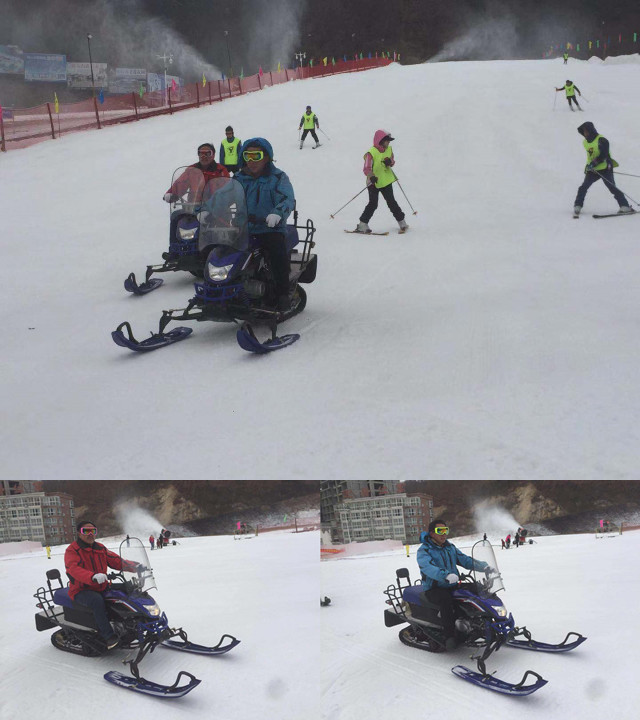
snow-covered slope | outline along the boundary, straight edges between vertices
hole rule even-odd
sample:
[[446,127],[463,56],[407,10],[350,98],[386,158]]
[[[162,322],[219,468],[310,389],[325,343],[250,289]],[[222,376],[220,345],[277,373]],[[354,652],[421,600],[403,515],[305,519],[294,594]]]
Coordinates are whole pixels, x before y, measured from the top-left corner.
[[[3,396],[2,475],[13,478],[633,478],[637,473],[640,449],[638,406],[640,217],[594,221],[589,214],[617,209],[604,186],[591,189],[582,219],[572,221],[570,212],[586,158],[576,126],[588,119],[608,138],[621,171],[640,174],[637,128],[640,100],[628,90],[639,85],[640,65],[553,61],[446,63],[384,69],[326,79],[294,82],[210,107],[114,128],[74,135],[2,156],[0,167],[1,288],[3,315]],[[286,330],[303,334],[297,345],[265,358],[250,357],[236,345],[233,327],[198,323],[188,341],[142,357],[114,346],[109,333],[126,318],[140,339],[156,328],[162,309],[184,307],[193,290],[190,276],[165,276],[165,286],[143,298],[129,296],[121,286],[129,271],[140,273],[166,249],[169,213],[162,199],[175,167],[195,160],[195,147],[202,141],[218,142],[230,122],[241,138],[263,134],[273,143],[277,164],[291,176],[302,218],[312,217],[317,226],[318,272],[305,313],[286,324]],[[383,202],[371,226],[392,232],[387,237],[346,236],[364,207],[364,193],[333,220],[328,217],[363,187],[362,157],[380,126],[393,132],[397,175],[417,214],[413,216],[399,187],[395,192],[412,228],[401,237]],[[297,127],[304,105],[311,103],[327,136],[319,150],[297,149]],[[568,76],[583,90],[585,113],[570,112],[559,88]],[[639,180],[620,176],[619,186],[639,200]]]

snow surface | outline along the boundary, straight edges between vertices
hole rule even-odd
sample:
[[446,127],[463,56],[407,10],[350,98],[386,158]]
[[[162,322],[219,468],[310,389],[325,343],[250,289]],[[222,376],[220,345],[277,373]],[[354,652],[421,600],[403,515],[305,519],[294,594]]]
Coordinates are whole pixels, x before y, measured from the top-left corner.
[[[397,635],[402,626],[385,628],[383,616],[386,598],[382,591],[395,581],[396,568],[408,567],[414,582],[419,576],[414,545],[408,559],[403,551],[322,563],[322,594],[331,597],[331,605],[322,609],[322,717],[326,720],[351,720],[392,718],[445,717],[449,720],[508,720],[547,719],[594,720],[604,717],[636,718],[640,694],[637,676],[639,620],[636,606],[640,583],[635,570],[640,549],[640,531],[595,540],[595,535],[537,537],[534,544],[501,552],[499,540],[490,535],[506,590],[499,595],[519,626],[526,625],[536,640],[553,643],[561,642],[570,630],[589,638],[576,650],[555,655],[504,647],[489,657],[486,668],[507,681],[518,682],[528,668],[548,679],[548,684],[527,698],[506,697],[464,682],[450,672],[457,663],[477,670],[470,649],[461,648],[449,654],[432,654],[402,645]],[[470,555],[472,543],[465,539],[451,539],[462,551]]]
[[55,567],[64,575],[64,546],[52,548],[52,559],[48,562],[45,551],[0,559],[0,602],[3,612],[0,627],[0,645],[3,649],[0,678],[0,719],[9,720],[26,717],[46,717],[51,720],[90,716],[93,720],[207,718],[226,720],[245,718],[292,720],[319,718],[319,533],[276,532],[237,541],[230,536],[179,538],[179,544],[149,553],[158,589],[151,592],[174,628],[182,625],[193,642],[214,646],[225,632],[241,639],[241,644],[222,657],[206,657],[159,648],[143,660],[140,666],[143,677],[170,685],[182,669],[201,679],[201,684],[183,699],[163,700],[136,694],[110,684],[102,678],[109,670],[129,671],[120,662],[128,657],[127,650],[116,650],[100,658],[84,658],[55,649],[50,642],[51,631],[36,632],[34,591],[46,583],[45,571]]
[[[581,220],[570,217],[586,158],[577,125],[590,119],[609,140],[621,171],[640,174],[638,129],[640,65],[632,59],[624,64],[553,60],[433,63],[289,83],[212,106],[118,127],[70,135],[0,157],[3,339],[1,475],[14,479],[195,478],[635,478],[640,464],[638,283],[640,217],[594,221],[589,214],[616,211],[616,203],[600,182],[590,190]],[[194,292],[190,275],[164,274],[165,286],[142,298],[127,295],[121,284],[131,270],[142,278],[146,264],[158,262],[167,245],[168,207],[161,200],[175,168],[195,160],[195,146],[205,140],[218,144],[229,122],[242,139],[261,134],[273,143],[277,165],[290,174],[302,220],[311,217],[317,225],[318,273],[305,312],[281,327],[303,335],[296,345],[266,357],[251,356],[237,347],[233,326],[196,322],[189,340],[142,357],[114,345],[109,333],[127,319],[140,340],[156,329],[162,309],[184,307]],[[363,193],[332,221],[329,216],[363,188],[362,157],[380,126],[393,132],[397,175],[417,214],[413,216],[399,186],[394,191],[412,229],[402,237],[383,202],[372,221],[373,230],[391,230],[387,237],[348,236],[365,204]],[[320,116],[322,148],[298,150],[297,124],[308,102]],[[586,113],[570,112],[560,88],[568,76],[583,91]],[[621,189],[640,199],[638,179],[620,176]]]

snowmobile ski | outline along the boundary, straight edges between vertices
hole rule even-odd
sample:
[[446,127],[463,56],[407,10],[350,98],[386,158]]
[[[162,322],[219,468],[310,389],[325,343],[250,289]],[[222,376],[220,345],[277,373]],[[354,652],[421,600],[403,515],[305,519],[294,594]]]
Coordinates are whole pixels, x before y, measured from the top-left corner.
[[613,217],[629,216],[638,215],[637,211],[634,211],[626,213],[618,213],[620,212],[605,214],[595,214],[591,216],[595,219],[599,219]]
[[[160,684],[149,681],[142,678],[137,679],[116,671],[111,671],[104,674],[104,679],[114,684],[139,693],[164,698],[175,698],[182,697],[199,685],[201,681],[189,673],[184,671],[180,671],[174,684],[170,686]],[[178,686],[180,679],[183,675],[191,679],[186,685]]]
[[238,344],[245,350],[258,354],[265,354],[288,346],[294,343],[300,338],[300,334],[289,334],[278,337],[274,337],[264,342],[260,342],[257,338],[250,324],[244,323],[238,330],[236,335]]
[[[113,341],[118,345],[134,351],[145,352],[157,349],[166,346],[184,339],[193,332],[192,328],[184,327],[177,327],[166,333],[151,333],[151,337],[141,341],[136,340],[132,332],[129,322],[123,322],[111,334]],[[127,338],[123,332],[123,328],[126,328],[128,336]]]
[[[546,685],[548,681],[543,678],[538,674],[530,670],[526,671],[523,677],[519,683],[510,683],[488,674],[483,674],[471,670],[465,666],[457,665],[451,669],[453,673],[459,677],[480,687],[488,689],[504,694],[516,696],[523,696],[531,694]],[[529,674],[538,679],[529,685],[524,684]]]
[[376,235],[380,236],[387,235],[390,233],[388,232],[367,232],[363,233],[356,230],[346,230],[345,228],[344,232],[351,234],[370,235]]
[[[181,651],[207,655],[221,655],[231,650],[241,642],[229,634],[224,634],[217,645],[212,647],[200,645],[189,641],[166,640],[161,643],[161,646]],[[226,645],[222,644],[225,638],[230,638]]]
[[142,283],[141,285],[138,285],[133,271],[124,281],[124,287],[127,291],[136,295],[143,295],[152,291],[164,283],[162,278],[154,278]]
[[[573,632],[569,632],[563,641],[558,644],[550,644],[536,641],[532,639],[527,631],[524,633],[525,637],[530,636],[525,640],[519,640],[511,639],[506,642],[507,646],[535,651],[556,653],[559,652],[566,652],[574,649],[584,642],[587,638],[578,633]],[[577,639],[572,642],[566,643],[571,635],[575,635]]]

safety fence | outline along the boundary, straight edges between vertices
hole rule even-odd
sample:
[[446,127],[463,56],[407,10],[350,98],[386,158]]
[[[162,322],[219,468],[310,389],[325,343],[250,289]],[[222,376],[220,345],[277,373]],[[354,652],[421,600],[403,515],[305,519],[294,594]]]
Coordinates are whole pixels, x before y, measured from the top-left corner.
[[99,129],[106,126],[135,121],[208,105],[286,82],[366,70],[389,65],[393,60],[386,58],[366,58],[357,60],[338,61],[332,64],[260,73],[252,76],[227,78],[219,80],[167,88],[166,92],[161,91],[107,96],[100,103],[96,97],[73,103],[50,102],[31,108],[4,108],[0,116],[0,147],[2,151],[21,148],[46,140],[55,139],[66,133],[90,129]]

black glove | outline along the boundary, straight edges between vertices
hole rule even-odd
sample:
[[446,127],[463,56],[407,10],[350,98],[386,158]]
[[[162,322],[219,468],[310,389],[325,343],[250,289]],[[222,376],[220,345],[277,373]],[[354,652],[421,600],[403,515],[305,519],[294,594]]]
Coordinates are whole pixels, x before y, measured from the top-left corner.
[[392,162],[391,158],[387,158],[384,158],[383,163],[385,166],[390,167]]
[[378,179],[377,176],[373,175],[372,174],[369,178],[369,179],[373,185],[374,184],[377,183]]
[[585,172],[593,171],[595,166],[596,165],[592,162],[588,164],[587,164],[585,168]]

